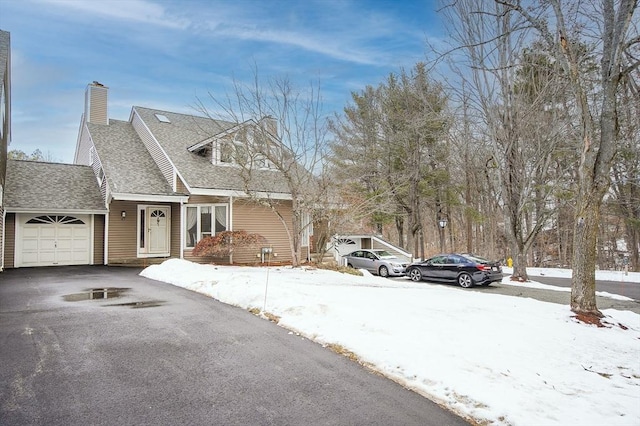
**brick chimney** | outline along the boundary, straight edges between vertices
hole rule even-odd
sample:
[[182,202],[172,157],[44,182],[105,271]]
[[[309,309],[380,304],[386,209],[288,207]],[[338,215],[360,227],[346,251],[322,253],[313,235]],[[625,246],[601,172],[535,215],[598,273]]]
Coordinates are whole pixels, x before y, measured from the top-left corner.
[[88,85],[85,92],[85,109],[84,113],[85,121],[96,124],[108,125],[108,87],[96,81],[92,81],[94,82]]

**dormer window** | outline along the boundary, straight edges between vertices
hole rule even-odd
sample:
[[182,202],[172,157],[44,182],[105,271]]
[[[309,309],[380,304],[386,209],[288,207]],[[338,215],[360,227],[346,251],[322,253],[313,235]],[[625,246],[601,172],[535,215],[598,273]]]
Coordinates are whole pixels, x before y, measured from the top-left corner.
[[211,144],[207,144],[195,151],[196,154],[200,156],[209,159],[211,162],[212,156],[212,148]]

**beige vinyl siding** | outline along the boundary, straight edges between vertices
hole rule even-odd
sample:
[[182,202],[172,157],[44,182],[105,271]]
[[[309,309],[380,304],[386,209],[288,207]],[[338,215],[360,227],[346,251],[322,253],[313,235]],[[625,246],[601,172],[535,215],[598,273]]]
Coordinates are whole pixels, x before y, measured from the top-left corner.
[[186,186],[182,180],[179,176],[176,176],[176,192],[181,193],[188,194],[189,192]]
[[175,204],[171,204],[171,226],[170,239],[171,237],[170,246],[170,257],[180,258],[180,248],[181,242],[180,238],[181,224],[181,211],[180,204],[173,203]]
[[4,224],[5,228],[4,230],[5,234],[4,268],[15,268],[15,263],[14,261],[15,257],[15,213],[8,213]]
[[151,156],[170,186],[173,187],[173,183],[174,171],[172,166],[168,159],[163,152],[156,141],[139,116],[134,109],[132,124],[138,135],[149,152]]
[[85,103],[86,108],[85,113],[85,117],[88,122],[104,125],[108,125],[108,88],[91,85],[87,88]]
[[[234,203],[231,209],[233,215],[231,219],[234,231],[244,230],[249,233],[257,233],[266,238],[270,247],[277,256],[271,258],[275,262],[291,263],[291,254],[286,229],[278,217],[270,208],[248,200],[234,199]],[[233,263],[242,264],[260,264],[260,248],[253,249],[241,249],[234,252]],[[229,263],[229,259],[225,257],[193,257],[191,249],[184,249],[184,259],[200,263]],[[188,205],[228,203],[228,199],[224,197],[196,196],[190,196]],[[290,225],[292,213],[290,201],[283,201],[278,210]]]
[[94,243],[93,247],[94,253],[93,260],[93,264],[100,265],[104,264],[104,245],[105,215],[94,215]]
[[[252,202],[242,200],[238,200],[234,203],[233,210],[233,227],[235,231],[244,230],[249,233],[257,233],[266,238],[270,246],[277,255],[273,260],[279,262],[291,262],[291,252],[286,230],[283,224],[276,214],[268,207]],[[234,253],[233,263],[253,263],[261,261],[257,256],[260,250],[253,250],[249,252],[246,250]],[[291,202],[287,201],[283,201],[278,210],[288,223],[290,228],[292,215]]]
[[[180,205],[176,203],[171,204],[167,203],[157,203],[138,201],[113,201],[110,206],[109,223],[108,264],[138,264],[146,262],[142,258],[138,258],[138,205],[149,205],[168,206],[171,208],[170,219],[171,223],[170,236],[170,256],[178,258],[180,255]],[[126,218],[122,219],[121,214],[122,210],[126,212]]]
[[187,205],[200,204],[217,204],[224,203],[229,204],[229,197],[217,197],[197,195],[189,195],[189,201]]
[[[138,203],[134,201],[113,201],[110,205],[110,212],[108,213],[109,227],[108,250],[108,264],[129,263],[136,261],[137,257],[137,207]],[[122,210],[126,212],[126,218],[122,219],[121,214]]]

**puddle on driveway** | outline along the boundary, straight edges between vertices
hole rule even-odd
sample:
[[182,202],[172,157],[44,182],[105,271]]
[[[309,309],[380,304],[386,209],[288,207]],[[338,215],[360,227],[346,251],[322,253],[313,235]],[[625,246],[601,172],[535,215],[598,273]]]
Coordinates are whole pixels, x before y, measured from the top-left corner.
[[65,295],[63,297],[65,301],[75,302],[76,301],[105,299],[116,298],[121,296],[125,293],[131,289],[129,288],[118,288],[110,287],[108,288],[100,288],[90,289],[82,293],[77,293]]
[[[102,300],[116,298],[120,297],[130,290],[130,288],[122,288],[110,287],[108,288],[99,288],[89,289],[84,292],[65,295],[63,297],[64,301],[74,302],[88,300]],[[157,300],[152,300],[148,301],[141,301],[120,303],[104,305],[101,306],[117,306],[135,308],[140,308],[155,307],[163,305],[166,302]]]

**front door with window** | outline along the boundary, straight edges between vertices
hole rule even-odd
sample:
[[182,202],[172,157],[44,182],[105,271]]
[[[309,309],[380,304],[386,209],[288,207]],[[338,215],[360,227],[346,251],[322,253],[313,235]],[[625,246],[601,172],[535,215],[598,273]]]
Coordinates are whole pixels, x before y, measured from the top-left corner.
[[139,254],[143,256],[168,256],[170,253],[170,207],[166,206],[139,206]]

